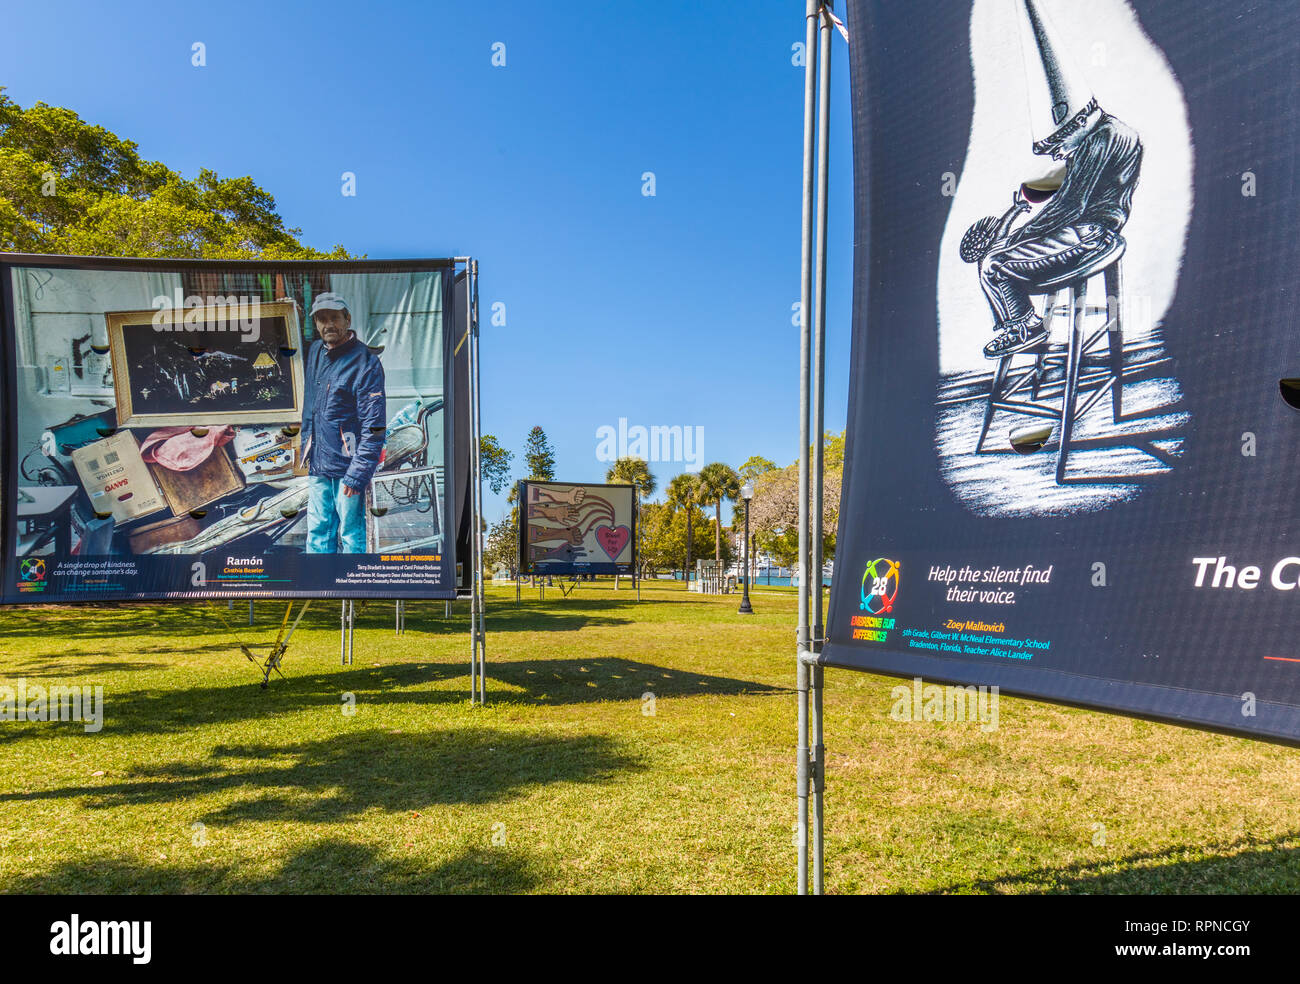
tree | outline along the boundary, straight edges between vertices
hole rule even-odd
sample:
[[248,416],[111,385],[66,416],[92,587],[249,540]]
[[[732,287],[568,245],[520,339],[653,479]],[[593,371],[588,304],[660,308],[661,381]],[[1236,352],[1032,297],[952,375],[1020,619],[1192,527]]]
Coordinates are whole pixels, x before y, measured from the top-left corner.
[[698,476],[688,472],[683,472],[672,479],[668,484],[666,491],[666,504],[669,510],[675,513],[679,509],[684,510],[686,518],[684,576],[686,580],[690,580],[692,553],[692,525],[693,515],[700,500],[700,485]]
[[[516,529],[510,518],[505,518],[491,525],[486,536],[483,555],[485,572],[503,569],[510,571],[513,578],[518,566],[518,549]],[[517,512],[513,515],[517,518]]]
[[[676,511],[671,523],[671,533],[676,559],[684,562],[688,552],[693,556],[698,557],[706,556],[711,540],[708,517],[697,505]],[[724,540],[722,546],[722,561],[730,561],[729,542]],[[692,527],[688,538],[688,527]]]
[[555,481],[555,453],[541,426],[534,426],[530,431],[525,441],[524,459],[529,471],[527,478],[536,481]]
[[[537,481],[553,481],[555,473],[555,453],[541,426],[537,425],[530,430],[525,440],[524,459],[528,469],[527,479]],[[517,544],[519,533],[518,483],[511,487],[506,501],[512,506],[508,521],[513,539]]]
[[[763,473],[754,480],[755,491],[751,506],[751,537],[757,545],[770,552],[781,566],[792,566],[798,562],[798,493],[799,471],[797,462],[786,467]],[[823,523],[823,556],[829,559],[834,556],[842,480],[844,449],[844,434],[828,434],[824,435],[823,453],[825,464],[821,507]],[[818,508],[810,500],[810,508]]]
[[739,477],[747,481],[752,481],[762,474],[777,469],[775,463],[770,460],[760,456],[752,456],[739,467]]
[[644,459],[631,457],[623,457],[616,460],[606,473],[606,482],[635,485],[638,500],[653,494],[657,486],[656,480]]
[[[648,503],[642,506],[642,547],[647,569],[652,572],[667,569],[689,571],[689,566],[685,562],[686,556],[706,554],[710,541],[707,518],[698,506],[672,508],[666,504]],[[691,540],[686,537],[688,526],[691,530]]]
[[[640,515],[642,497],[652,494],[656,487],[656,481],[644,459],[631,457],[623,457],[617,459],[607,471],[606,476],[607,482],[633,485],[636,509]],[[617,575],[615,583],[617,589],[618,581]],[[642,545],[638,544],[638,551]]]
[[640,541],[639,559],[643,572],[656,573],[661,570],[675,567],[675,546],[671,532],[672,511],[667,506],[656,503],[646,503],[641,508],[638,537]]
[[[555,457],[553,449],[541,426],[535,426],[529,431],[525,442],[524,459],[528,469],[527,479],[537,481],[554,481]],[[518,484],[514,484],[507,497],[508,504],[516,505],[514,521],[517,525]]]
[[509,466],[514,454],[502,447],[494,435],[486,434],[481,437],[480,446],[480,468],[493,494],[499,494],[509,481]]
[[722,560],[722,544],[720,514],[723,500],[734,501],[740,494],[740,480],[734,469],[724,463],[717,462],[706,465],[699,472],[700,486],[700,502],[704,505],[715,505],[715,560]]
[[[761,456],[752,456],[741,465],[739,472],[740,477],[750,483],[754,483],[760,476],[777,470],[777,466],[771,460]],[[743,544],[743,516],[739,516],[740,506],[733,510],[732,521],[732,532],[740,537]],[[751,566],[758,547],[758,542],[756,536],[750,536],[749,541],[749,555],[745,560]]]
[[0,91],[0,250],[81,255],[288,259],[340,259],[349,255],[339,245],[327,254],[299,243],[300,229],[285,227],[271,195],[256,185],[251,177],[223,178],[206,167],[190,180],[160,163],[141,159],[135,143],[82,120],[75,112],[39,102],[25,110]]

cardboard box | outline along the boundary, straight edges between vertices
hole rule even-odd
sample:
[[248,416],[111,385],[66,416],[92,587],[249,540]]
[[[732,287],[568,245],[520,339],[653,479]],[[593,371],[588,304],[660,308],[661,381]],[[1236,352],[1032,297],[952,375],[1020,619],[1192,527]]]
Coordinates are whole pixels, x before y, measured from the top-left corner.
[[155,463],[148,465],[174,516],[181,516],[244,488],[244,481],[240,472],[236,469],[224,447],[218,447],[199,465],[187,471],[173,471]]
[[283,428],[273,426],[265,428],[246,427],[237,429],[231,448],[235,462],[248,484],[293,478],[296,473],[300,456],[298,452],[299,436],[286,434]]
[[138,442],[130,431],[118,431],[110,436],[74,450],[71,456],[78,475],[96,513],[112,515],[116,525],[153,514],[166,508],[166,503],[141,455]]
[[143,554],[156,547],[168,544],[187,541],[197,536],[201,530],[200,522],[187,515],[148,524],[137,529],[128,536],[129,545],[133,554]]

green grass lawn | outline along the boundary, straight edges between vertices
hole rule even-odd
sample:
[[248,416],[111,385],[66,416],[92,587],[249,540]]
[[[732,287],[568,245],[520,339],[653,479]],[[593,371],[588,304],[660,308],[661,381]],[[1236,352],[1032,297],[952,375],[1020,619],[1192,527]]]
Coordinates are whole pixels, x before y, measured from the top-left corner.
[[[528,590],[516,609],[513,587],[488,589],[489,706],[468,704],[468,617],[464,601],[447,620],[442,603],[408,604],[408,632],[395,638],[392,603],[369,603],[359,614],[354,666],[339,666],[339,604],[318,602],[296,635],[279,678],[265,692],[214,608],[185,605],[6,610],[0,613],[0,683],[103,684],[106,720],[97,735],[74,723],[0,722],[0,890],[8,892],[792,892],[795,872],[793,592],[759,587],[753,617],[736,614],[737,597],[690,597],[675,583],[657,582],[637,601],[625,583],[581,586],[571,597]],[[997,731],[985,733],[974,723],[899,723],[890,719],[892,679],[830,669],[827,677],[827,887],[830,892],[1300,892],[1300,752],[1233,738],[1004,698]],[[246,643],[273,638],[284,606],[261,602],[257,628],[247,630],[241,602],[231,618]],[[345,694],[355,695],[355,714],[344,714]]]

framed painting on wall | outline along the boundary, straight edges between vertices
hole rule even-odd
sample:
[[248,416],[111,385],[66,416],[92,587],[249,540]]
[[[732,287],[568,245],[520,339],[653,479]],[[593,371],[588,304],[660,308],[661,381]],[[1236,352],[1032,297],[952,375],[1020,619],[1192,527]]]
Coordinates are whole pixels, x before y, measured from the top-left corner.
[[300,330],[295,305],[291,302],[255,302],[105,313],[119,427],[285,423],[301,421],[304,385]]

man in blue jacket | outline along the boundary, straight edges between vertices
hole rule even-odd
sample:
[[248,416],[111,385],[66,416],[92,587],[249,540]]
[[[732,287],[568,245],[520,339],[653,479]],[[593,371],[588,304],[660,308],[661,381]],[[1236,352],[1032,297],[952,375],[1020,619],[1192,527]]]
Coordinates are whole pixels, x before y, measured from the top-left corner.
[[351,330],[350,309],[342,296],[328,291],[316,297],[310,313],[318,338],[307,351],[305,362],[305,403],[301,435],[309,476],[307,552],[312,553],[361,553],[366,552],[365,491],[378,465],[384,444],[386,424],[385,376],[381,362]]

